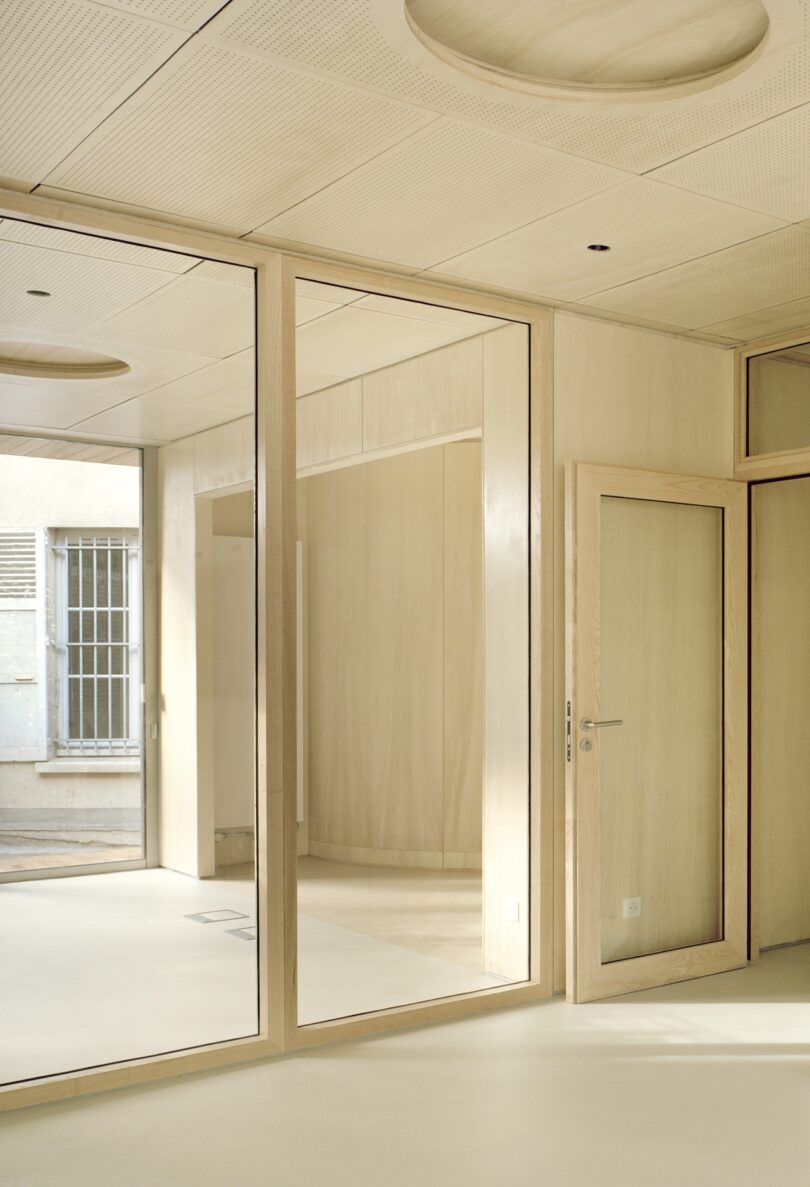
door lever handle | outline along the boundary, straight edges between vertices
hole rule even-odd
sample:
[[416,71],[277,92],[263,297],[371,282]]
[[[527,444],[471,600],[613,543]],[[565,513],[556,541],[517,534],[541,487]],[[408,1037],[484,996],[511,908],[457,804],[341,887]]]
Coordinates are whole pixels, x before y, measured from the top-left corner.
[[580,722],[580,728],[584,730],[588,730],[612,726],[619,726],[623,724],[623,720],[619,719],[600,721],[594,721],[590,719],[582,719]]

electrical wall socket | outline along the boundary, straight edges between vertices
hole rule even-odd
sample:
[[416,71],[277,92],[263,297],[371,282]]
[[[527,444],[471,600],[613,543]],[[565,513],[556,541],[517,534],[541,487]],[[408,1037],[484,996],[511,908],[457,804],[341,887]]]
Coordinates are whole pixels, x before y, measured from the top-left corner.
[[520,907],[519,900],[505,896],[503,903],[504,917],[506,921],[517,923],[520,918]]
[[624,918],[638,918],[641,914],[641,897],[633,897],[629,898],[625,898],[622,903],[622,914]]

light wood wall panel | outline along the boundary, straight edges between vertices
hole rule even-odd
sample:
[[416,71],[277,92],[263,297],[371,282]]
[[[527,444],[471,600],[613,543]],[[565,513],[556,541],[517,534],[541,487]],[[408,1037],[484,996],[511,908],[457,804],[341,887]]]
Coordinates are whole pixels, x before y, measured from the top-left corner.
[[159,587],[161,698],[160,723],[160,865],[199,877],[213,872],[213,830],[212,797],[208,797],[211,809],[210,850],[206,840],[208,803],[202,806],[198,792],[197,763],[198,724],[197,713],[196,551],[195,547],[194,440],[188,439],[158,450],[158,506],[160,541]]
[[481,425],[482,414],[482,335],[364,376],[363,381],[363,436],[365,450],[374,450],[403,442],[420,440]]
[[555,596],[555,698],[558,722],[555,744],[555,988],[562,989],[565,983],[565,830],[565,748],[564,725],[565,670],[564,588],[564,466],[566,459],[715,477],[733,477],[734,403],[733,354],[720,348],[633,327],[592,320],[565,313],[554,314]]
[[309,853],[338,860],[441,868],[480,864],[481,838],[481,500],[480,445],[467,443],[435,447],[299,480],[299,533],[305,542],[307,581],[307,656]]
[[366,559],[366,630],[369,646],[366,684],[370,717],[365,738],[370,786],[383,801],[370,832],[372,847],[417,850],[442,850],[443,735],[443,600],[443,456],[441,448],[402,455],[366,467],[368,509]]
[[483,752],[483,590],[482,449],[479,440],[444,446],[444,826],[443,850],[447,853],[480,855],[482,843]]
[[297,465],[299,469],[360,454],[363,449],[363,404],[362,381],[357,379],[296,399],[296,443]]
[[298,398],[297,403],[297,465],[299,472],[318,472],[465,437],[480,436],[482,417],[482,356],[484,336],[478,336]]
[[528,332],[525,326],[511,325],[487,335],[483,341],[484,695],[483,941],[485,969],[513,980],[528,978],[529,842],[529,378]]
[[[255,479],[253,418],[249,416],[158,449],[159,596],[161,693],[160,736],[160,864],[201,878],[214,873],[213,636],[213,564],[214,500],[200,497],[218,489],[243,488]],[[250,493],[229,507],[244,529],[252,518]]]
[[758,485],[753,492],[752,572],[752,791],[754,807],[758,937],[761,947],[810,939],[810,728],[810,570],[810,477]]

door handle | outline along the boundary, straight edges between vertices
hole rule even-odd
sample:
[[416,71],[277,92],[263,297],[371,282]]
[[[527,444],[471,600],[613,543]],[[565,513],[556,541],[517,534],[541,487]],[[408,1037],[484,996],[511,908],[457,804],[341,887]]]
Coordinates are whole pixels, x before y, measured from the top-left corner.
[[619,726],[623,724],[623,720],[619,719],[600,721],[594,721],[590,719],[582,719],[580,722],[580,728],[584,730],[588,730],[612,726]]

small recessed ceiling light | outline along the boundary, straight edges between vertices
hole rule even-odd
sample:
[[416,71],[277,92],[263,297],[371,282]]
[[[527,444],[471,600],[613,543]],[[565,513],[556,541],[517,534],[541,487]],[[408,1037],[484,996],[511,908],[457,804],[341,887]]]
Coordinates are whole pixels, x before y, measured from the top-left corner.
[[38,297],[49,297],[51,293],[44,290],[32,289],[27,291],[27,295],[30,295]]
[[588,245],[587,249],[591,251],[598,252],[606,252],[611,250],[610,246],[605,244],[599,243],[594,243]]

